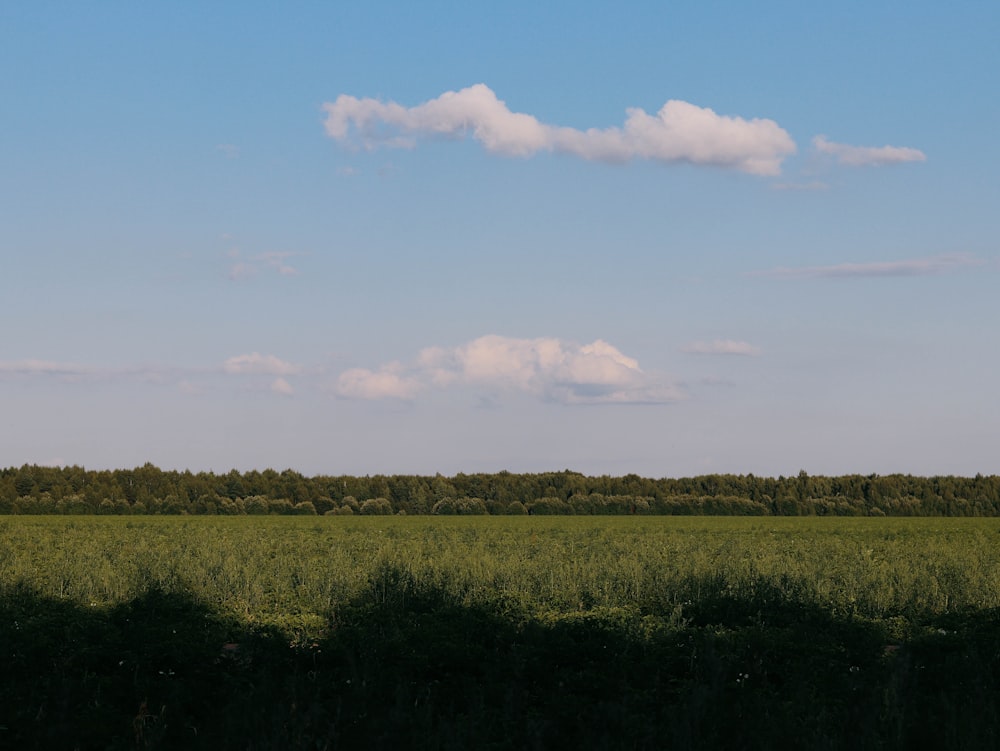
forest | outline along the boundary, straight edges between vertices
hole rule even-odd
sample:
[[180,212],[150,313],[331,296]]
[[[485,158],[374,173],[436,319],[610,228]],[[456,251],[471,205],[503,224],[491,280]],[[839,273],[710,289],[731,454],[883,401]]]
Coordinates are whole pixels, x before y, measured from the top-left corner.
[[877,475],[813,476],[804,471],[792,476],[760,477],[754,475],[714,474],[682,478],[646,478],[633,474],[621,476],[589,476],[569,470],[529,474],[505,472],[444,475],[305,476],[293,470],[231,471],[224,473],[163,470],[149,463],[133,469],[90,470],[77,466],[55,467],[28,465],[0,469],[0,514],[296,515],[485,514],[823,516],[919,516],[1000,517],[1000,475],[922,477],[902,474]]

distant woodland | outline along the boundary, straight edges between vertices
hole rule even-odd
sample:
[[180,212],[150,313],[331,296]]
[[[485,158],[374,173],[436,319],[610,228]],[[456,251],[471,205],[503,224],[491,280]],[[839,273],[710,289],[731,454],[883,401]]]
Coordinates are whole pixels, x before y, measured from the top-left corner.
[[788,477],[716,474],[674,479],[652,479],[634,475],[593,477],[570,471],[524,474],[510,472],[443,475],[305,476],[293,470],[231,471],[225,474],[164,471],[149,463],[134,469],[94,471],[75,466],[58,468],[30,465],[0,470],[0,514],[158,514],[162,515],[385,514],[765,515],[908,516],[1000,516],[1000,475],[919,477],[899,474],[883,475],[812,476],[803,471]]

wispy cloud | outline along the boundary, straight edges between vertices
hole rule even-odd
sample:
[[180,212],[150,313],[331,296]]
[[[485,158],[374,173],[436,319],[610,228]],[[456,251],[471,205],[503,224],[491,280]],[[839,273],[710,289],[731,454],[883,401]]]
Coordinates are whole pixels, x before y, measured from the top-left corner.
[[132,378],[150,382],[160,382],[177,369],[153,365],[144,365],[116,367],[87,365],[76,363],[36,359],[25,359],[16,361],[0,361],[0,376],[35,378],[44,377],[55,378],[69,382],[73,381],[122,378]]
[[202,394],[203,392],[202,388],[198,385],[189,380],[183,379],[177,385],[178,391],[183,394],[189,396],[196,396]]
[[[220,367],[184,367],[153,365],[110,366],[81,364],[37,359],[27,359],[15,361],[0,361],[0,379],[10,381],[22,381],[47,379],[66,384],[80,384],[127,381],[161,385],[170,384],[184,395],[202,394],[219,377],[257,378],[256,388],[287,396],[293,395],[295,390],[289,378],[307,373],[305,368],[273,356],[254,352],[227,358]],[[272,379],[268,385],[265,377]]]
[[852,263],[824,266],[792,267],[780,267],[766,271],[751,272],[751,275],[787,279],[808,278],[837,278],[900,277],[940,274],[961,268],[984,265],[984,261],[968,254],[950,254],[931,257],[893,261]]
[[685,398],[682,389],[670,379],[642,371],[636,361],[601,339],[584,346],[554,338],[526,339],[487,335],[455,348],[430,347],[421,351],[415,363],[408,367],[394,362],[377,370],[353,369],[341,374],[335,391],[343,397],[370,399],[414,399],[420,392],[434,388],[463,387],[525,393],[547,400],[566,404],[665,403]]
[[238,260],[237,262],[230,265],[227,276],[232,281],[241,281],[252,277],[256,274],[257,270],[255,266]]
[[223,371],[228,374],[235,375],[267,375],[282,376],[298,374],[302,371],[301,367],[282,360],[273,355],[263,355],[257,352],[239,355],[228,358],[223,365]]
[[257,258],[263,262],[266,266],[274,270],[281,275],[288,276],[299,274],[298,270],[287,263],[287,259],[299,255],[298,253],[283,251],[285,252],[271,252],[259,254]]
[[233,281],[240,281],[254,277],[260,270],[268,270],[273,271],[283,276],[293,276],[299,273],[298,269],[289,264],[288,259],[302,254],[289,251],[276,251],[260,253],[244,258],[238,249],[227,251],[226,256],[231,260],[227,277]]
[[0,362],[0,373],[18,375],[80,376],[89,375],[95,372],[94,368],[77,364],[35,359],[28,359],[24,360]]
[[761,354],[761,349],[745,341],[729,340],[714,340],[709,342],[697,341],[684,346],[681,350],[686,353],[704,355],[725,355],[756,356]]
[[666,163],[682,162],[731,168],[757,175],[779,175],[783,159],[797,151],[792,137],[773,120],[720,115],[710,109],[679,100],[668,100],[654,116],[639,108],[628,108],[623,126],[584,130],[542,123],[531,114],[512,112],[487,85],[478,84],[456,91],[448,91],[433,99],[413,107],[343,94],[333,102],[324,104],[326,134],[343,143],[359,142],[365,147],[413,147],[419,138],[461,138],[470,135],[489,152],[508,156],[529,157],[541,152],[555,152],[585,159],[609,162],[648,160]]
[[832,142],[822,135],[813,138],[813,145],[820,153],[832,156],[841,164],[848,166],[878,166],[911,162],[922,162],[926,160],[926,155],[916,148],[892,146],[887,145],[879,147],[857,146]]
[[238,158],[240,154],[240,148],[234,144],[224,143],[216,145],[216,149],[226,157],[232,159]]
[[293,386],[284,378],[280,377],[273,381],[270,388],[272,392],[285,396],[291,396],[295,394]]

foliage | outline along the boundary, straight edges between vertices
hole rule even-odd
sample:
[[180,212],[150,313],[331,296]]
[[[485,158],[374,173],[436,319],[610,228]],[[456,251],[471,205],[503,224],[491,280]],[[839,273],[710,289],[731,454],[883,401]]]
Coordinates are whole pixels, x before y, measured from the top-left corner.
[[311,503],[319,516],[347,506],[357,515],[367,501],[380,501],[366,512],[420,514],[481,512],[480,503],[490,515],[505,515],[522,506],[532,514],[617,515],[891,516],[1000,516],[1000,476],[948,477],[916,477],[908,475],[821,477],[802,472],[790,477],[764,478],[751,475],[710,475],[672,479],[643,478],[636,475],[590,477],[570,471],[529,474],[459,474],[453,477],[399,475],[306,477],[292,470],[234,471],[224,474],[164,471],[150,464],[131,470],[95,471],[77,467],[45,467],[30,465],[0,470],[0,514],[145,514],[252,515],[304,513],[302,503]]

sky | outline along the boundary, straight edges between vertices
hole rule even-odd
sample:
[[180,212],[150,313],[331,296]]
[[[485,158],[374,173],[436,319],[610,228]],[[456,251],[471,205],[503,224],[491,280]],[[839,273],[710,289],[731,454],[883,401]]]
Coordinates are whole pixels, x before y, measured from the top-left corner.
[[39,2],[0,5],[0,466],[31,464],[207,470],[295,469],[308,475],[551,471],[675,477],[709,474],[1000,474],[1000,248],[1000,4],[993,2],[585,2],[121,2]]

